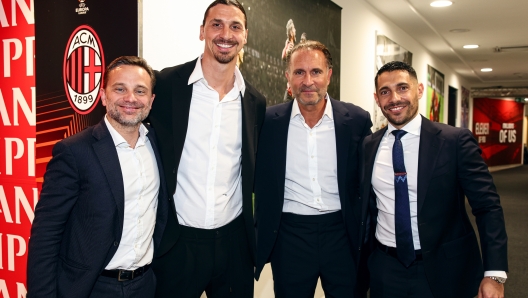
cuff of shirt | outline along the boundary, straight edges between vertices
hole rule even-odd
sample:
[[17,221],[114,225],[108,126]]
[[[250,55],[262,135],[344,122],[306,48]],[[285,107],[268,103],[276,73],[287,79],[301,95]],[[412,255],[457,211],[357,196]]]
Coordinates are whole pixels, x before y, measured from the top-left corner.
[[490,276],[494,276],[503,278],[507,278],[507,275],[505,271],[485,271],[484,274],[485,277]]

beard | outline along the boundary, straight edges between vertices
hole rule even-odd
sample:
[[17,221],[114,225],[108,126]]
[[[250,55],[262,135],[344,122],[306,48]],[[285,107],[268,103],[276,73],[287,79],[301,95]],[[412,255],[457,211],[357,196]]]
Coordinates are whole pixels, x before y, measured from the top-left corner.
[[[406,124],[412,120],[417,113],[418,107],[414,105],[408,100],[404,100],[399,102],[387,104],[381,109],[382,113],[392,125],[400,126]],[[396,116],[385,111],[397,106],[407,106],[407,111],[403,114]]]
[[[213,50],[213,54],[215,58],[219,63],[226,64],[230,63],[238,54],[238,51],[235,51],[235,53],[225,53],[214,51]],[[214,46],[216,46],[216,44],[221,44],[234,45],[235,49],[237,49],[239,44],[235,39],[226,39],[219,37],[212,40]]]
[[[296,99],[302,104],[306,106],[309,105],[317,105],[324,98],[326,94],[326,90],[322,91],[318,88],[314,86],[315,87],[310,88],[306,87],[301,87],[298,92],[293,94]],[[309,91],[316,92],[317,94],[317,99],[310,101],[305,101],[302,97],[302,92],[304,92],[305,91]]]
[[108,116],[124,127],[134,127],[140,124],[144,120],[145,120],[148,115],[150,109],[146,108],[145,105],[138,102],[138,103],[121,104],[121,106],[131,107],[139,109],[137,114],[132,118],[125,118],[126,114],[123,113],[118,110],[118,103],[116,103],[111,107],[107,107],[107,112]]

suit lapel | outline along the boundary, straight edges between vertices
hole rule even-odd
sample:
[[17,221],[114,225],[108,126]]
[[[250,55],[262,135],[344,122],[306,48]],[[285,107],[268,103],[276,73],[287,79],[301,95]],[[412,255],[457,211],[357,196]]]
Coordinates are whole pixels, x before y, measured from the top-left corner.
[[431,176],[436,165],[437,159],[443,145],[444,140],[437,135],[442,131],[434,126],[432,122],[422,116],[422,123],[420,137],[418,167],[418,187],[417,191],[418,209],[418,215],[424,203],[424,202],[428,187],[431,181]]
[[346,175],[348,163],[348,154],[351,136],[351,124],[352,118],[349,114],[347,109],[342,106],[340,102],[330,98],[333,112],[336,143],[337,170],[338,186],[341,202],[343,206],[343,197],[346,193],[347,179]]
[[279,188],[278,193],[284,192],[285,180],[286,162],[287,148],[288,132],[292,108],[293,104],[293,100],[285,105],[283,110],[275,112],[275,116],[272,120],[273,130],[275,133],[275,141],[276,143],[274,156],[276,157],[276,161],[274,162],[276,170],[275,175],[277,180],[277,184]]
[[[242,139],[242,147],[248,146],[248,151],[246,152],[251,152],[252,164],[254,164],[254,160],[256,151],[256,147],[257,141],[256,134],[255,115],[257,115],[256,109],[255,98],[250,89],[247,87],[242,98],[242,132],[243,130]],[[246,87],[248,85],[246,82]]]
[[364,214],[372,196],[370,195],[372,187],[371,185],[372,175],[375,159],[379,146],[383,136],[387,130],[387,127],[384,128],[367,137],[364,146],[364,154],[363,152],[364,160],[363,159],[364,165],[363,188],[362,194],[363,198],[363,205],[362,209]]
[[[167,219],[168,211],[168,202],[166,199],[166,194],[165,192],[166,188],[163,167],[161,160],[161,157],[159,153],[159,149],[157,146],[157,141],[152,132],[150,132],[146,135],[149,139],[154,152],[158,169],[160,182],[160,187],[158,197],[158,202],[156,224],[156,228],[155,232],[160,231],[156,233],[154,238],[155,242],[155,247],[158,247],[159,243],[161,239],[161,233],[164,229]],[[150,131],[152,129],[149,127]]]
[[92,135],[98,140],[92,145],[97,157],[106,177],[117,206],[120,226],[122,227],[124,214],[124,189],[122,172],[114,142],[103,119],[103,120],[96,125],[92,133]]
[[172,121],[173,137],[176,167],[177,170],[185,141],[188,125],[189,114],[192,96],[193,84],[188,84],[188,80],[196,64],[196,59],[194,63],[190,63],[179,71],[180,78],[173,81],[172,93],[172,97],[174,100],[172,103],[172,113],[173,117]]

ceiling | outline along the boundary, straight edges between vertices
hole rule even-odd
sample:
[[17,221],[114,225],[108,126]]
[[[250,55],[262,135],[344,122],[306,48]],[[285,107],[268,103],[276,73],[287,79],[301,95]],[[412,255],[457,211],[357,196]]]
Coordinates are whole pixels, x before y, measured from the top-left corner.
[[[528,19],[526,15],[528,11],[528,0],[452,0],[453,5],[448,7],[436,8],[430,6],[431,0],[365,0],[403,30],[413,37],[434,55],[443,61],[471,84],[473,88],[500,90],[508,86],[509,96],[522,95],[528,96]],[[466,44],[479,44],[479,49],[463,49]],[[493,68],[492,72],[481,72],[481,68]],[[457,29],[468,29],[468,32],[452,32]],[[506,49],[510,47],[523,47],[527,48],[515,49]],[[497,47],[501,48],[500,52],[496,52]]]

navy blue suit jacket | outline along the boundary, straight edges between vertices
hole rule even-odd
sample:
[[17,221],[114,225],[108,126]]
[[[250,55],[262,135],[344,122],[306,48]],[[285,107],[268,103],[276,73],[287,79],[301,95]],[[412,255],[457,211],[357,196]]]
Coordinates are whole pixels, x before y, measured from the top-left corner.
[[[418,229],[426,276],[435,297],[472,297],[476,295],[485,270],[507,271],[507,239],[500,200],[487,166],[481,156],[481,149],[470,131],[431,121],[422,117],[419,148],[417,197]],[[368,249],[361,256],[364,264],[370,250],[374,249],[377,214],[376,200],[371,184],[373,168],[378,148],[387,127],[366,138],[364,144],[365,161],[361,200],[357,202],[355,209],[362,220],[361,242],[366,236]],[[481,256],[476,236],[465,209],[465,196],[471,206],[478,227],[483,258]],[[369,285],[361,285],[366,289]]]
[[[259,142],[256,165],[255,190],[255,200],[256,206],[255,223],[257,238],[257,259],[255,276],[257,280],[263,267],[269,260],[277,235],[280,224],[284,200],[285,177],[288,131],[293,102],[294,101],[270,107],[266,110],[266,115]],[[336,152],[325,152],[337,155],[337,167],[338,187],[343,217],[350,240],[356,242],[359,236],[356,226],[360,218],[354,218],[351,206],[352,202],[359,194],[359,163],[361,145],[365,136],[371,133],[370,129],[372,125],[369,114],[362,109],[350,103],[341,102],[330,98],[333,110],[336,141]]]
[[[53,156],[47,167],[39,202],[36,207],[29,245],[27,275],[28,297],[88,297],[98,277],[114,255],[120,242],[123,228],[124,206],[124,193],[123,178],[117,153],[112,137],[103,119],[98,124],[59,142],[53,148]],[[154,236],[155,249],[158,248],[167,218],[168,209],[163,171],[153,129],[149,128],[148,137],[154,150],[160,175],[160,187]]]

